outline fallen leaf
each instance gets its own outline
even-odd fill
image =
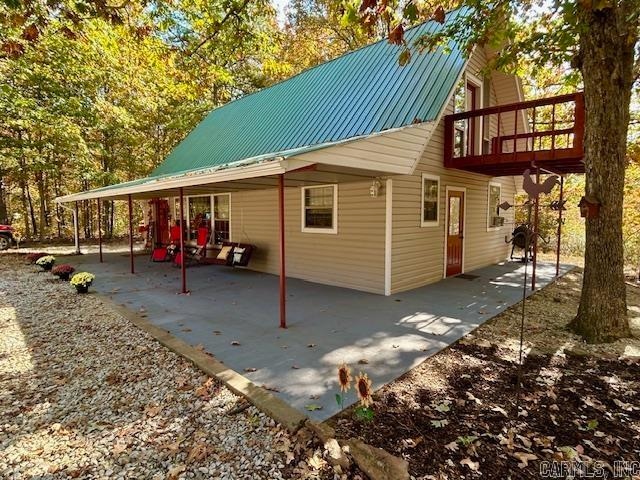
[[[358,361],[358,364],[363,364],[361,365],[369,364],[369,363],[368,359],[363,358]]]
[[[497,406],[490,409],[492,410],[492,411],[500,413],[506,417],[508,417],[508,414],[504,408]]]
[[[456,452],[459,450],[458,442],[456,441],[454,441],[447,444],[445,446],[446,449],[451,451]]]
[[[167,473],[167,480],[177,480],[180,474],[186,470],[186,467],[183,465],[177,465],[170,468]]]
[[[158,405],[154,406],[147,406],[145,409],[145,415],[149,417],[155,417],[162,409],[162,407]]]
[[[474,471],[478,471],[479,467],[479,462],[475,462],[473,461],[468,457],[467,457],[462,460],[459,463],[464,466],[465,464],[470,470]]]
[[[257,370],[257,368],[253,367],[247,367],[249,368],[245,368],[244,371],[248,373],[256,372]]]
[[[207,457],[209,453],[209,448],[206,444],[202,443],[197,443],[192,447],[187,456],[186,461],[188,463],[194,463],[203,461]]]
[[[216,335],[222,335],[222,332],[218,330],[214,330],[213,333]]]
[[[310,405],[306,405],[305,408],[307,411],[311,411],[322,410],[323,407],[321,405],[313,404],[308,404]]]
[[[312,348],[316,346],[317,346],[317,344],[311,343],[307,345],[308,348]]]
[[[529,461],[537,460],[537,456],[531,453],[523,452],[515,452],[511,455],[520,461],[521,462],[517,465],[522,469],[527,467]]]
[[[231,342],[231,345],[234,346],[239,346],[241,345],[239,341],[234,340],[234,341]]]

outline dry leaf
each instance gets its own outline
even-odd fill
[[[248,368],[244,368],[244,372],[250,373],[258,371],[257,370],[257,368],[253,367],[246,367]]]
[[[241,345],[239,341],[235,341],[235,340],[231,342],[231,345],[234,346],[239,346]]]
[[[462,460],[459,463],[464,466],[465,464],[470,470],[474,471],[478,471],[479,467],[479,462],[475,462],[473,461],[468,457],[467,457]]]
[[[365,358],[358,360],[358,364],[362,364],[364,365],[369,363],[368,359],[363,359]]]
[[[206,444],[202,443],[197,443],[192,447],[187,456],[186,462],[190,464],[195,462],[198,463],[204,460],[208,456],[209,452],[209,448]]]
[[[521,462],[517,465],[522,469],[527,467],[529,461],[537,460],[537,456],[531,453],[523,452],[515,452],[511,455],[520,461]]]
[[[448,444],[445,445],[445,448],[448,450],[455,452],[459,450],[459,447],[457,441],[453,441]]]
[[[170,468],[167,473],[167,480],[177,480],[177,479],[181,473],[185,471],[186,469],[184,465],[177,465]]]

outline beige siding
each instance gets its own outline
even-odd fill
[[[403,128],[356,140],[308,153],[297,155],[295,158],[305,161],[356,168],[394,173],[411,173],[434,127],[434,121],[412,125]]]
[[[370,182],[340,183],[338,187],[338,233],[334,234],[301,232],[301,188],[286,188],[285,195],[287,271],[288,276],[316,282],[384,294],[384,241],[385,199],[383,194],[374,199],[369,196]],[[277,274],[279,266],[278,213],[277,189],[232,192],[231,203],[232,240],[251,243],[258,247],[250,265],[251,269]]]
[[[391,292],[394,293],[414,288],[440,280],[444,275],[444,259],[446,186],[466,188],[465,203],[464,261],[463,270],[468,271],[504,260],[509,253],[509,245],[504,242],[505,235],[509,235],[512,228],[512,210],[505,212],[505,226],[497,229],[488,229],[488,190],[490,180],[501,184],[501,200],[513,203],[515,184],[513,177],[495,178],[443,167],[444,135],[443,121],[439,123],[430,140],[413,175],[393,176],[393,218]],[[421,227],[422,172],[440,176],[439,215],[439,225]],[[471,58],[467,71],[477,75],[483,66],[484,53],[478,49]],[[496,104],[496,86],[492,84],[491,103]],[[445,113],[452,113],[453,105],[451,101]]]

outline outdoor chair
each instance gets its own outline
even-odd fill
[[[156,262],[164,262],[169,261],[175,257],[179,250],[180,236],[180,226],[173,226],[170,228],[169,243],[165,245],[156,246],[152,251],[151,257],[151,261]]]
[[[185,262],[185,266],[203,262],[206,257],[206,251],[210,236],[209,228],[205,227],[199,227],[197,231],[196,246],[185,246],[184,251],[176,253],[174,257],[174,262],[176,266],[181,266],[183,258]]]

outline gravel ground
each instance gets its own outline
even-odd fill
[[[77,295],[70,285],[25,264],[22,257],[3,255],[0,259],[0,478],[137,478],[152,479],[205,478],[238,479],[328,478],[321,451],[302,445],[272,420],[252,407],[234,415],[226,414],[240,399],[219,383],[209,378],[126,321],[94,295]]]

